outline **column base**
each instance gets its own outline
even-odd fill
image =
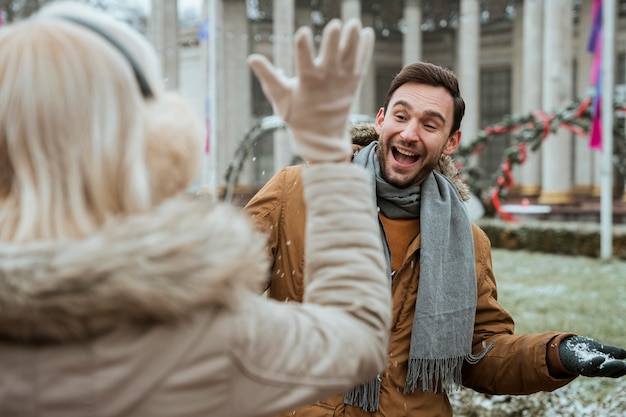
[[[578,197],[584,197],[593,196],[593,186],[591,185],[584,185],[578,184],[573,186],[572,191],[573,194]]]
[[[565,192],[544,192],[539,196],[538,203],[543,204],[569,204],[574,202],[572,192],[569,191]]]
[[[599,186],[595,186],[592,188],[591,195],[594,197],[601,197],[602,193],[602,188]],[[616,186],[614,186],[612,190],[612,199],[620,199],[620,193],[622,193],[622,190]],[[626,200],[626,191],[625,189],[621,198]]]
[[[599,186],[592,186],[591,193],[592,196],[596,197],[600,197],[601,195],[601,187]]]
[[[537,185],[519,185],[516,190],[516,191],[520,196],[525,197],[538,197],[541,193],[541,186]]]

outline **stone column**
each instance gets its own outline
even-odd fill
[[[406,31],[403,38],[403,65],[411,64],[422,59],[422,33],[421,29],[422,17],[422,0],[405,0],[404,17]]]
[[[600,197],[602,193],[601,189],[600,180],[601,175],[600,175],[602,160],[602,152],[598,151],[592,152],[593,168],[592,175],[593,173],[593,184],[591,190],[591,196],[596,197]]]
[[[522,85],[523,69],[523,48],[524,18],[523,7],[517,6],[512,28],[513,37],[512,42],[511,88],[511,114],[518,114],[522,112],[522,95],[523,89]],[[516,164],[512,167],[512,172],[515,182],[513,189],[515,193],[519,194],[521,182],[521,166]]]
[[[359,111],[360,114],[371,116],[373,119],[382,103],[377,103],[376,98],[376,52],[374,51],[369,68],[368,72],[363,80],[359,94],[359,102],[357,107],[353,108],[354,111]],[[374,17],[372,13],[366,12],[362,14],[362,22],[363,26],[373,27],[374,23]]]
[[[591,13],[593,0],[582,0],[580,7],[580,15],[578,27],[578,33],[576,49],[577,65],[576,96],[581,99],[587,98],[591,92],[590,77],[593,55],[587,50],[587,46],[592,22],[592,13]],[[594,184],[594,178],[595,160],[593,152],[589,146],[589,140],[581,137],[575,137],[574,181],[573,192],[575,196],[583,197],[587,197],[593,194]],[[599,181],[596,186],[599,190]]]
[[[354,18],[362,19],[361,8],[361,4],[360,0],[341,0],[341,18],[344,23],[349,19]],[[370,90],[375,82],[373,75],[376,73],[372,70],[373,64],[373,58],[368,72],[368,73],[362,83],[360,90],[353,103],[351,110],[351,114],[359,114],[361,111],[361,102],[363,95],[362,91],[365,89]]]
[[[179,64],[178,49],[178,23],[177,0],[152,0],[151,5],[151,11],[148,23],[147,36],[157,51],[161,65],[161,72],[164,79],[166,88],[170,90],[178,89]]]
[[[550,0],[544,2],[544,14],[543,87],[542,107],[545,112],[552,113],[555,109],[566,106],[571,100],[572,57],[571,40],[573,36],[572,25],[572,3],[568,0]],[[564,129],[559,129],[556,133],[550,134],[542,144],[542,190],[538,201],[543,204],[565,204],[573,202],[572,185],[572,166],[573,146],[571,133]]]
[[[283,70],[286,75],[290,76],[294,75],[294,64],[293,35],[295,31],[295,0],[273,0],[273,53],[274,65]],[[289,133],[285,130],[279,130],[274,133],[274,172],[276,172],[281,168],[290,164],[294,157],[292,150],[289,143]]]
[[[480,112],[479,100],[480,90],[480,67],[479,63],[480,43],[480,2],[477,0],[461,0],[460,7],[460,18],[459,27],[457,33],[458,43],[458,56],[456,68],[456,72],[459,80],[461,94],[466,104],[466,109],[464,118],[461,127],[463,137],[467,141],[472,140],[476,137],[479,130]]]
[[[217,63],[217,82],[218,96],[215,103],[217,118],[216,123],[218,123],[217,139],[220,143],[218,155],[219,183],[224,183],[224,176],[227,166],[233,159],[237,145],[242,141],[252,123],[249,110],[251,106],[251,72],[245,63],[248,55],[248,25],[245,0],[213,0],[220,2],[223,10],[221,41],[218,37],[222,49],[218,53],[221,58]]]
[[[524,0],[523,11],[523,43],[522,47],[523,61],[522,84],[522,113],[529,113],[542,108],[541,92],[542,88],[542,16],[543,18],[542,7],[543,0]],[[536,151],[531,151],[528,147],[527,160],[521,168],[521,174],[519,192],[523,197],[536,197],[540,194],[541,186],[541,148]]]

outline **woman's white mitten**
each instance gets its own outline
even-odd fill
[[[315,49],[311,29],[303,26],[296,32],[294,41],[295,49],[296,77],[288,77],[275,67],[263,55],[253,54],[248,59],[249,65],[261,83],[264,93],[272,103],[277,114],[282,117],[292,134],[294,152],[307,161],[316,162],[338,161],[348,157],[353,153],[347,125],[350,110],[362,79],[367,72],[372,53],[374,41],[374,31],[370,28],[362,28],[359,19],[350,19],[342,26],[340,21],[336,19],[328,23],[324,29],[318,56],[314,56]]]

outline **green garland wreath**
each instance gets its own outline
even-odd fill
[[[499,202],[507,197],[510,190],[514,183],[512,168],[525,162],[528,150],[537,151],[549,135],[560,129],[568,129],[574,136],[588,137],[592,119],[592,97],[572,103],[549,114],[542,111],[536,111],[529,114],[508,116],[499,123],[488,127],[480,131],[477,136],[469,145],[459,147],[454,156],[459,168],[473,193],[481,200],[488,212],[499,211]],[[471,165],[470,157],[483,151],[488,144],[495,140],[502,138],[502,134],[510,134],[510,145],[505,149],[502,163],[491,178],[485,178],[484,172],[479,168]],[[613,161],[620,174],[626,177],[626,136],[625,127],[626,103],[616,99],[613,106],[616,115],[613,130]]]

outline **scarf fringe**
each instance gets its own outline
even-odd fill
[[[408,372],[404,390],[405,395],[414,391],[418,384],[418,380],[421,384],[420,389],[424,392],[432,392],[437,393],[440,388],[443,393],[458,389],[462,384],[462,366],[464,361],[472,365],[479,363],[494,346],[493,340],[479,353],[475,355],[473,354],[452,358],[438,359],[409,359]]]
[[[459,357],[439,359],[409,359],[408,372],[404,390],[405,395],[414,391],[419,382],[421,391],[426,392],[448,392],[459,387],[462,381],[461,369],[466,356],[459,356]]]
[[[408,372],[403,393],[405,395],[413,392],[417,387],[419,382],[421,391],[435,393],[440,392],[445,393],[460,389],[462,382],[462,366],[464,361],[472,365],[478,363],[495,346],[493,341],[479,353],[475,355],[471,354],[454,358],[436,359],[410,359],[408,365]],[[367,412],[373,412],[378,410],[381,384],[381,379],[380,375],[375,379],[348,390],[344,397],[344,404],[356,406]]]
[[[344,404],[360,407],[362,409],[367,412],[373,412],[378,410],[381,385],[381,378],[379,374],[376,378],[353,388],[347,391],[344,397]]]

